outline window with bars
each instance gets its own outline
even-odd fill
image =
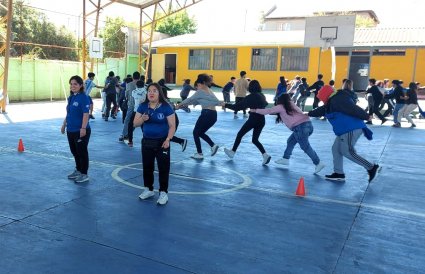
[[[214,53],[213,68],[215,70],[236,70],[237,50],[238,49],[214,49]]]
[[[273,71],[277,69],[277,48],[253,48],[252,51],[251,70],[264,71]]]
[[[309,48],[282,48],[281,55],[281,66],[280,70],[283,71],[308,71],[309,61]]]
[[[209,70],[210,68],[210,59],[211,49],[190,49],[189,52],[189,70]]]

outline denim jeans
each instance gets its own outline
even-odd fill
[[[128,135],[129,124],[131,120],[133,116],[134,119],[133,112],[134,114],[134,109],[133,107],[129,107],[127,110],[126,117],[124,121],[124,124],[122,134],[123,137],[127,137]]]
[[[393,111],[393,117],[394,123],[398,123],[401,121],[398,121],[398,113],[405,104],[396,103]]]
[[[292,129],[293,133],[289,137],[287,141],[287,146],[285,150],[283,158],[289,159],[296,144],[299,143],[300,147],[311,159],[315,165],[319,164],[320,160],[316,153],[310,145],[308,138],[313,132],[313,127],[312,122],[308,121],[303,123],[296,126]]]

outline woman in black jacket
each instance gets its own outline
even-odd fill
[[[237,134],[232,150],[225,148],[224,150],[226,154],[229,158],[233,158],[240,143],[244,135],[253,129],[252,142],[260,151],[262,153],[263,159],[262,165],[265,165],[269,163],[271,159],[271,156],[267,154],[263,146],[259,141],[259,137],[265,124],[265,116],[260,114],[254,113],[250,113],[248,120],[246,121]],[[247,108],[254,109],[264,109],[268,104],[262,90],[261,86],[257,80],[253,80],[249,82],[248,90],[250,94],[241,101],[235,104],[224,104],[224,107],[231,109],[235,111],[242,110]]]

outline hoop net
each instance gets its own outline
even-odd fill
[[[323,39],[323,41],[322,52],[327,51],[333,44],[333,40],[335,39],[327,38],[325,39]]]

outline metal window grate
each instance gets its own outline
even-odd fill
[[[237,49],[232,48],[230,49],[214,49],[214,54],[213,69],[216,70],[236,70],[237,56]]]
[[[281,53],[281,66],[280,70],[283,71],[308,71],[309,63],[309,48],[282,48]]]
[[[211,66],[210,62],[211,50],[212,49],[190,49],[189,52],[189,70],[209,70]]]
[[[277,68],[277,48],[256,48],[252,50],[251,70],[264,71],[275,71]]]

